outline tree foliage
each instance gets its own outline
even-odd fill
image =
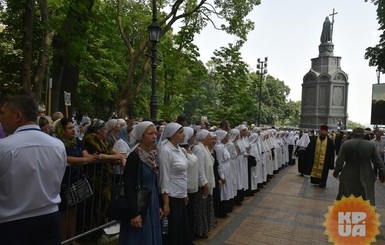
[[[151,21],[152,6],[149,1],[75,0],[64,1],[54,0],[38,0],[32,12],[33,16],[31,61],[25,63],[30,65],[31,92],[40,97],[42,102],[47,102],[49,77],[53,80],[51,112],[64,109],[63,91],[72,92],[72,107],[79,115],[86,112],[90,115],[104,118],[121,109],[132,117],[148,118],[150,109],[151,87],[151,46],[148,39],[147,28]],[[191,123],[195,123],[202,116],[206,116],[215,123],[227,118],[234,126],[245,121],[256,123],[259,98],[257,92],[258,85],[262,82],[261,113],[262,124],[271,124],[292,125],[298,122],[299,102],[286,101],[290,90],[283,82],[271,76],[261,77],[250,69],[242,59],[240,50],[247,37],[247,33],[254,28],[254,23],[245,17],[260,2],[256,0],[240,1],[188,1],[158,2],[158,22],[162,27],[162,36],[157,46],[158,50],[157,80],[156,93],[158,100],[158,119],[169,121],[174,120],[179,114],[185,114]],[[4,94],[18,93],[24,88],[22,68],[23,60],[23,17],[26,11],[26,3],[31,0],[15,1],[1,1],[0,18],[2,25],[0,29],[0,85]],[[194,37],[207,25],[211,25],[237,37],[238,41],[219,48],[207,64],[203,64],[199,59],[199,47],[193,44]],[[172,29],[177,23],[179,27],[177,33]]]
[[[214,52],[214,57],[211,58],[210,79],[214,86],[214,91],[216,91],[216,96],[211,96],[211,104],[215,106],[212,112],[215,117],[212,119],[219,121],[226,119],[230,121],[238,120],[238,118],[245,118],[243,106],[250,104],[249,87],[250,82],[248,79],[248,66],[242,59],[240,49],[242,46],[242,42],[239,42],[234,45],[230,43],[228,47],[222,47],[221,49]],[[245,96],[239,96],[243,94]]]
[[[358,127],[363,128],[367,128],[367,127],[360,123],[349,120],[348,119],[347,128],[349,129],[353,129]]]
[[[385,71],[385,1],[375,0],[370,0],[373,4],[377,5],[377,18],[379,26],[379,30],[382,31],[380,38],[379,43],[373,47],[369,47],[366,49],[365,58],[369,60],[369,65],[372,66],[376,66],[378,70],[379,70],[383,72]],[[367,2],[367,0],[364,1]]]

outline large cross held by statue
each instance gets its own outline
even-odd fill
[[[333,12],[330,14],[328,15],[331,16],[332,16],[331,32],[331,38],[330,36],[331,40],[330,41],[332,42],[333,33],[334,25],[334,15],[338,14],[339,13],[334,11],[336,10],[333,8]]]

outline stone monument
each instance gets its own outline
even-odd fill
[[[347,112],[348,90],[348,76],[341,68],[340,64],[341,58],[333,55],[334,45],[332,42],[334,19],[335,12],[333,8],[332,19],[332,23],[327,16],[325,19],[321,36],[321,43],[319,46],[319,57],[311,59],[311,70],[304,75],[302,87],[302,100],[300,122],[300,128],[315,129],[319,129],[320,125],[328,125],[330,130],[346,129],[348,115]]]

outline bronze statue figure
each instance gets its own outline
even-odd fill
[[[331,43],[332,39],[332,22],[330,22],[329,17],[326,17],[324,23],[323,22],[323,27],[321,37],[320,39],[321,43],[326,43],[330,41]]]

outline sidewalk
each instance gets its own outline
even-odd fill
[[[310,184],[309,177],[302,177],[298,175],[297,169],[297,165],[293,165],[281,170],[267,185],[252,197],[247,197],[242,206],[236,207],[232,213],[227,217],[223,219],[217,219],[217,226],[209,232],[209,238],[205,240],[196,240],[195,245],[211,244],[215,245],[230,244],[238,245],[251,244],[286,244],[290,245],[295,244],[333,244],[328,242],[328,237],[324,234],[325,228],[323,225],[325,219],[324,215],[328,212],[328,206],[332,206],[338,191],[338,181],[332,177],[332,171],[330,171],[326,189],[320,188]],[[376,211],[380,216],[380,223],[385,224],[385,185],[378,182],[376,184]],[[385,225],[381,225],[380,228],[380,235],[376,236],[377,242],[373,244],[385,244]]]

